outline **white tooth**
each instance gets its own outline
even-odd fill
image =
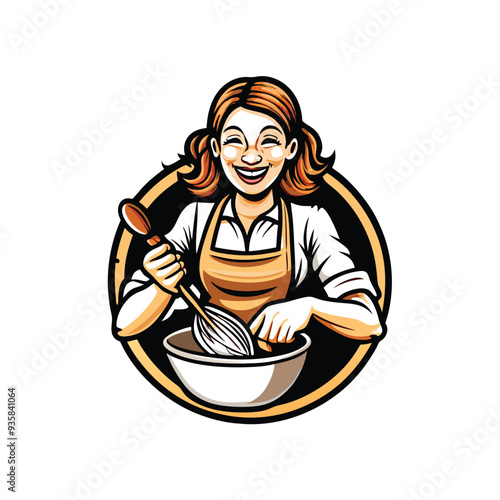
[[[262,175],[267,170],[264,168],[257,170],[250,170],[237,169],[239,173],[245,177],[256,177]]]
[[[262,168],[261,170],[256,170],[248,172],[252,177],[260,176],[263,172]]]

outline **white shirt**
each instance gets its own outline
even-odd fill
[[[314,206],[304,206],[291,204],[291,220],[294,264],[293,271],[292,284],[298,287],[307,278],[309,257],[312,268],[323,284],[325,291],[329,298],[337,299],[356,291],[362,291],[370,293],[374,299],[378,295],[366,272],[355,269],[348,250],[340,241],[335,226],[325,209]],[[252,225],[250,234],[246,237],[234,214],[233,203],[227,202],[222,211],[219,226],[214,236],[216,250],[222,250],[251,252],[273,250],[281,247],[281,230],[280,209],[278,205],[259,217]],[[165,237],[175,246],[177,252],[182,253],[190,249],[199,253],[204,231],[214,207],[213,203],[198,203],[189,204],[181,213],[172,229]],[[133,289],[151,280],[139,269],[124,288],[124,297]],[[174,309],[184,307],[184,304],[177,304]]]

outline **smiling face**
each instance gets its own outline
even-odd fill
[[[264,192],[276,181],[283,169],[286,159],[292,159],[297,149],[297,140],[293,139],[287,145],[285,133],[277,121],[267,115],[242,108],[238,108],[229,115],[223,127],[221,135],[218,141],[212,140],[212,149],[215,156],[220,156],[223,169],[228,179],[242,194],[257,195]]]

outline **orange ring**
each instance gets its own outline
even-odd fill
[[[147,374],[151,382],[181,405],[198,413],[227,421],[253,423],[281,420],[284,415],[298,415],[321,404],[327,398],[332,397],[349,383],[349,378],[357,368],[361,369],[374,351],[375,343],[364,343],[359,346],[344,368],[325,384],[307,395],[296,400],[259,411],[229,411],[209,407],[195,401],[183,389],[164,374],[148,356],[138,339],[123,342],[127,348],[127,352],[136,366],[140,365]],[[387,313],[390,290],[390,267],[387,254],[384,250],[385,246],[380,230],[374,225],[374,219],[359,200],[360,196],[348,182],[328,173],[324,175],[325,182],[336,191],[349,205],[360,221],[368,237],[375,261],[377,282],[380,292],[379,305],[383,313]],[[115,302],[118,303],[118,293],[124,277],[126,258],[133,235],[123,229],[119,239],[116,255],[111,255],[111,261],[114,265],[114,282]],[[192,165],[184,165],[162,177],[140,198],[140,203],[147,208],[166,190],[178,181],[178,173],[187,174],[193,169]]]

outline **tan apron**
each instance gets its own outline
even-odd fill
[[[222,208],[227,200],[228,196],[219,203],[211,220],[203,242],[200,257],[200,276],[203,284],[211,298],[209,302],[230,311],[247,323],[267,303],[285,298],[289,288],[292,270],[291,255],[290,226],[289,215],[284,201],[280,199],[282,218],[281,236],[282,246],[278,251],[265,251],[261,253],[239,254],[213,250],[213,241]]]

